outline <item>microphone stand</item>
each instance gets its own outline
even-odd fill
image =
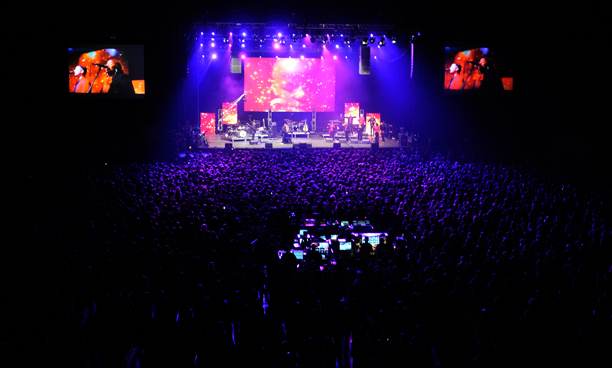
[[[470,63],[472,66],[469,73],[468,74],[465,78],[463,83],[460,89],[463,90],[466,83],[469,77],[472,73],[476,66],[475,64]],[[465,65],[464,63],[464,67],[465,69]]]
[[[99,67],[99,69],[94,79],[90,85],[90,87],[88,91],[85,93],[91,93],[91,91],[95,82],[95,81],[98,77],[102,69],[102,67]]]

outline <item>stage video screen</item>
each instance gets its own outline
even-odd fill
[[[318,112],[335,112],[335,60],[325,60],[321,58],[246,58],[245,63],[244,89],[246,94],[246,100],[244,104],[244,111],[262,112],[270,110],[274,112],[310,112],[314,110]]]
[[[215,113],[201,113],[200,116],[200,134],[209,135],[214,135],[215,133],[215,123],[216,117]]]
[[[68,93],[73,94],[94,94],[98,96],[104,95],[122,98],[141,98],[145,96],[144,45],[115,45],[111,46],[91,45],[87,46],[68,47],[69,61],[69,86]]]
[[[513,72],[511,56],[507,49],[501,48],[493,48],[483,47],[470,49],[458,47],[446,47],[445,52],[445,67],[444,90],[448,93],[474,92],[487,93],[493,93],[513,90]]]
[[[226,102],[222,103],[222,124],[231,125],[235,125],[238,123],[237,116],[238,112],[236,103],[230,102]]]

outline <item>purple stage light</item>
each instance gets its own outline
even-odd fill
[[[213,59],[216,59],[217,58],[217,54],[215,53],[213,53],[212,56]]]
[[[279,49],[280,45],[277,43],[275,43],[274,46],[275,49]]]
[[[335,55],[333,57],[335,61],[337,58],[337,56]]]
[[[215,43],[213,43],[215,42],[211,43],[211,47],[215,48],[213,47],[215,47]]]

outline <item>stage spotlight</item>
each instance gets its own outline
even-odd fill
[[[368,43],[368,39],[366,38],[365,37],[362,41],[362,45],[367,45]]]
[[[335,46],[338,50],[339,46],[339,45],[335,45]]]
[[[334,60],[337,60],[337,56],[335,55],[333,56]]]
[[[350,43],[354,43],[356,41],[356,37],[354,35],[350,37]]]
[[[295,42],[297,42],[297,36],[294,34],[292,37],[292,41]]]
[[[349,44],[349,38],[347,37],[344,38],[344,43],[347,44]]]
[[[212,59],[216,59],[217,58],[217,54],[215,53],[212,54]]]
[[[385,46],[386,43],[385,38],[384,36],[381,36],[381,38],[379,42],[379,46]]]
[[[215,48],[213,47],[215,47],[215,43],[213,41],[211,44],[211,47]]]
[[[391,41],[394,45],[397,41],[397,38],[394,36],[392,36]]]
[[[274,43],[274,47],[275,49],[279,49],[280,45],[278,43]]]
[[[335,43],[335,37],[333,34],[330,38],[330,42],[333,43]]]
[[[314,35],[312,35],[310,39],[311,43],[315,43],[316,41],[316,36]]]
[[[252,40],[255,42],[259,40],[259,36],[255,34],[252,35]]]
[[[372,45],[375,41],[375,37],[371,36],[370,40],[369,40],[371,44],[372,42]]]
[[[327,43],[328,41],[327,35],[322,36],[322,40],[321,38],[323,44]]]

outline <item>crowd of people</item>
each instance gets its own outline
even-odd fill
[[[610,348],[612,302],[609,290],[612,274],[609,188],[583,187],[526,167],[491,165],[410,149],[211,150],[174,161],[87,169],[65,169],[34,173],[20,190],[24,194],[21,212],[14,213],[21,241],[4,245],[10,253],[5,266],[3,320],[10,319],[19,326],[3,329],[0,349],[19,358],[26,366],[115,367],[245,366],[316,367],[605,367],[612,362]],[[333,221],[365,218],[389,235],[373,252],[336,254],[333,264],[319,259],[298,260],[290,253],[277,253],[291,248],[300,218],[317,214]]]

